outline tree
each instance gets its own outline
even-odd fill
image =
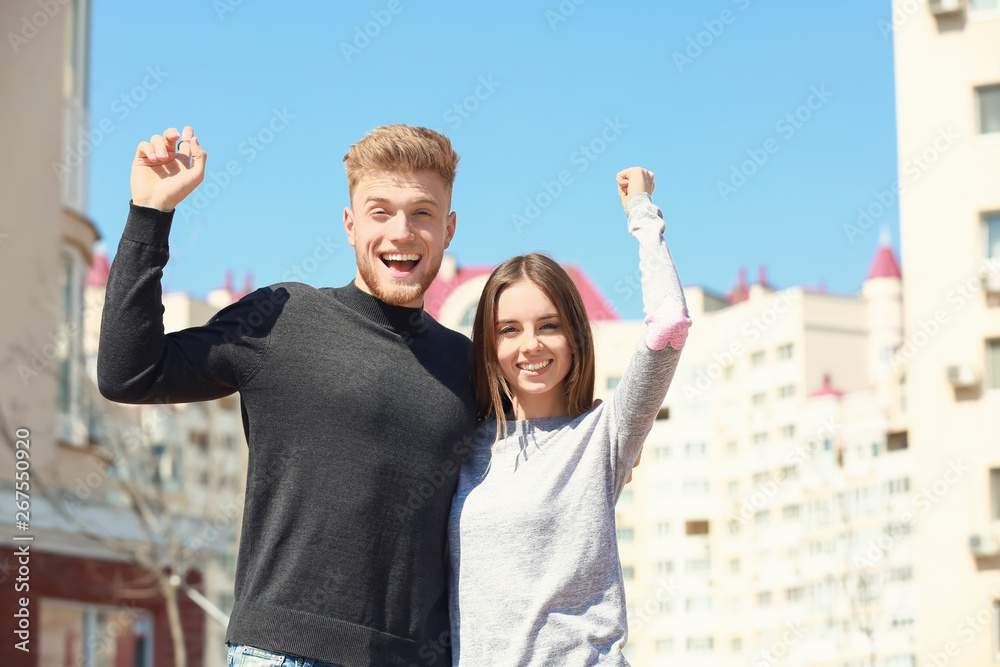
[[[228,624],[228,617],[197,591],[185,583],[191,572],[200,570],[218,551],[217,529],[208,540],[204,518],[177,511],[166,499],[162,485],[153,483],[156,460],[151,455],[149,424],[136,423],[139,411],[111,403],[99,396],[92,382],[85,379],[93,415],[102,435],[101,442],[92,451],[104,471],[102,479],[92,482],[93,475],[78,480],[77,488],[69,489],[50,482],[42,470],[33,467],[31,474],[31,490],[45,499],[58,515],[73,525],[78,534],[130,559],[147,571],[156,591],[137,589],[127,591],[130,597],[142,597],[157,592],[164,598],[172,640],[176,667],[186,667],[187,663],[184,633],[180,616],[179,593],[184,592],[211,617],[224,625]],[[125,514],[133,519],[138,532],[133,539],[103,533],[88,523],[81,510],[94,505],[90,499],[105,483],[124,498]],[[9,450],[16,452],[16,439],[4,408],[0,405],[0,431]],[[241,508],[235,505],[224,519],[228,522],[238,520]],[[146,408],[148,416],[159,414]]]

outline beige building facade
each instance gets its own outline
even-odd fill
[[[901,249],[903,265],[909,267],[904,284],[906,340],[896,359],[906,363],[914,485],[925,511],[914,527],[918,652],[921,665],[986,666],[1000,663],[1000,348],[1000,7],[995,0],[959,0],[916,3],[893,1],[899,166]]]

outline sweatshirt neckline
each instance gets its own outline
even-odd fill
[[[508,434],[517,434],[521,435],[529,433],[533,431],[550,431],[558,429],[573,421],[573,417],[567,415],[563,416],[548,417],[522,420],[506,420]]]
[[[415,308],[391,305],[360,289],[353,280],[351,282],[343,287],[335,289],[335,294],[342,303],[372,322],[401,334],[416,335],[426,330],[427,326],[425,313],[423,307]]]

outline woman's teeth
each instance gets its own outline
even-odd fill
[[[551,360],[545,360],[547,361],[532,363],[523,363],[517,365],[523,370],[536,371],[547,366],[551,363]]]

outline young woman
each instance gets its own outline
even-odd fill
[[[647,326],[622,379],[610,400],[593,408],[594,354],[591,331],[581,297],[567,274],[553,260],[538,254],[516,257],[502,264],[489,278],[480,301],[473,329],[477,402],[483,424],[477,432],[470,459],[462,468],[450,516],[450,606],[454,663],[459,666],[628,665],[622,653],[627,637],[624,589],[616,542],[615,504],[665,397],[690,325],[681,285],[664,239],[662,214],[652,203],[653,174],[638,167],[618,173],[619,194],[628,217],[628,230],[638,241]]]

